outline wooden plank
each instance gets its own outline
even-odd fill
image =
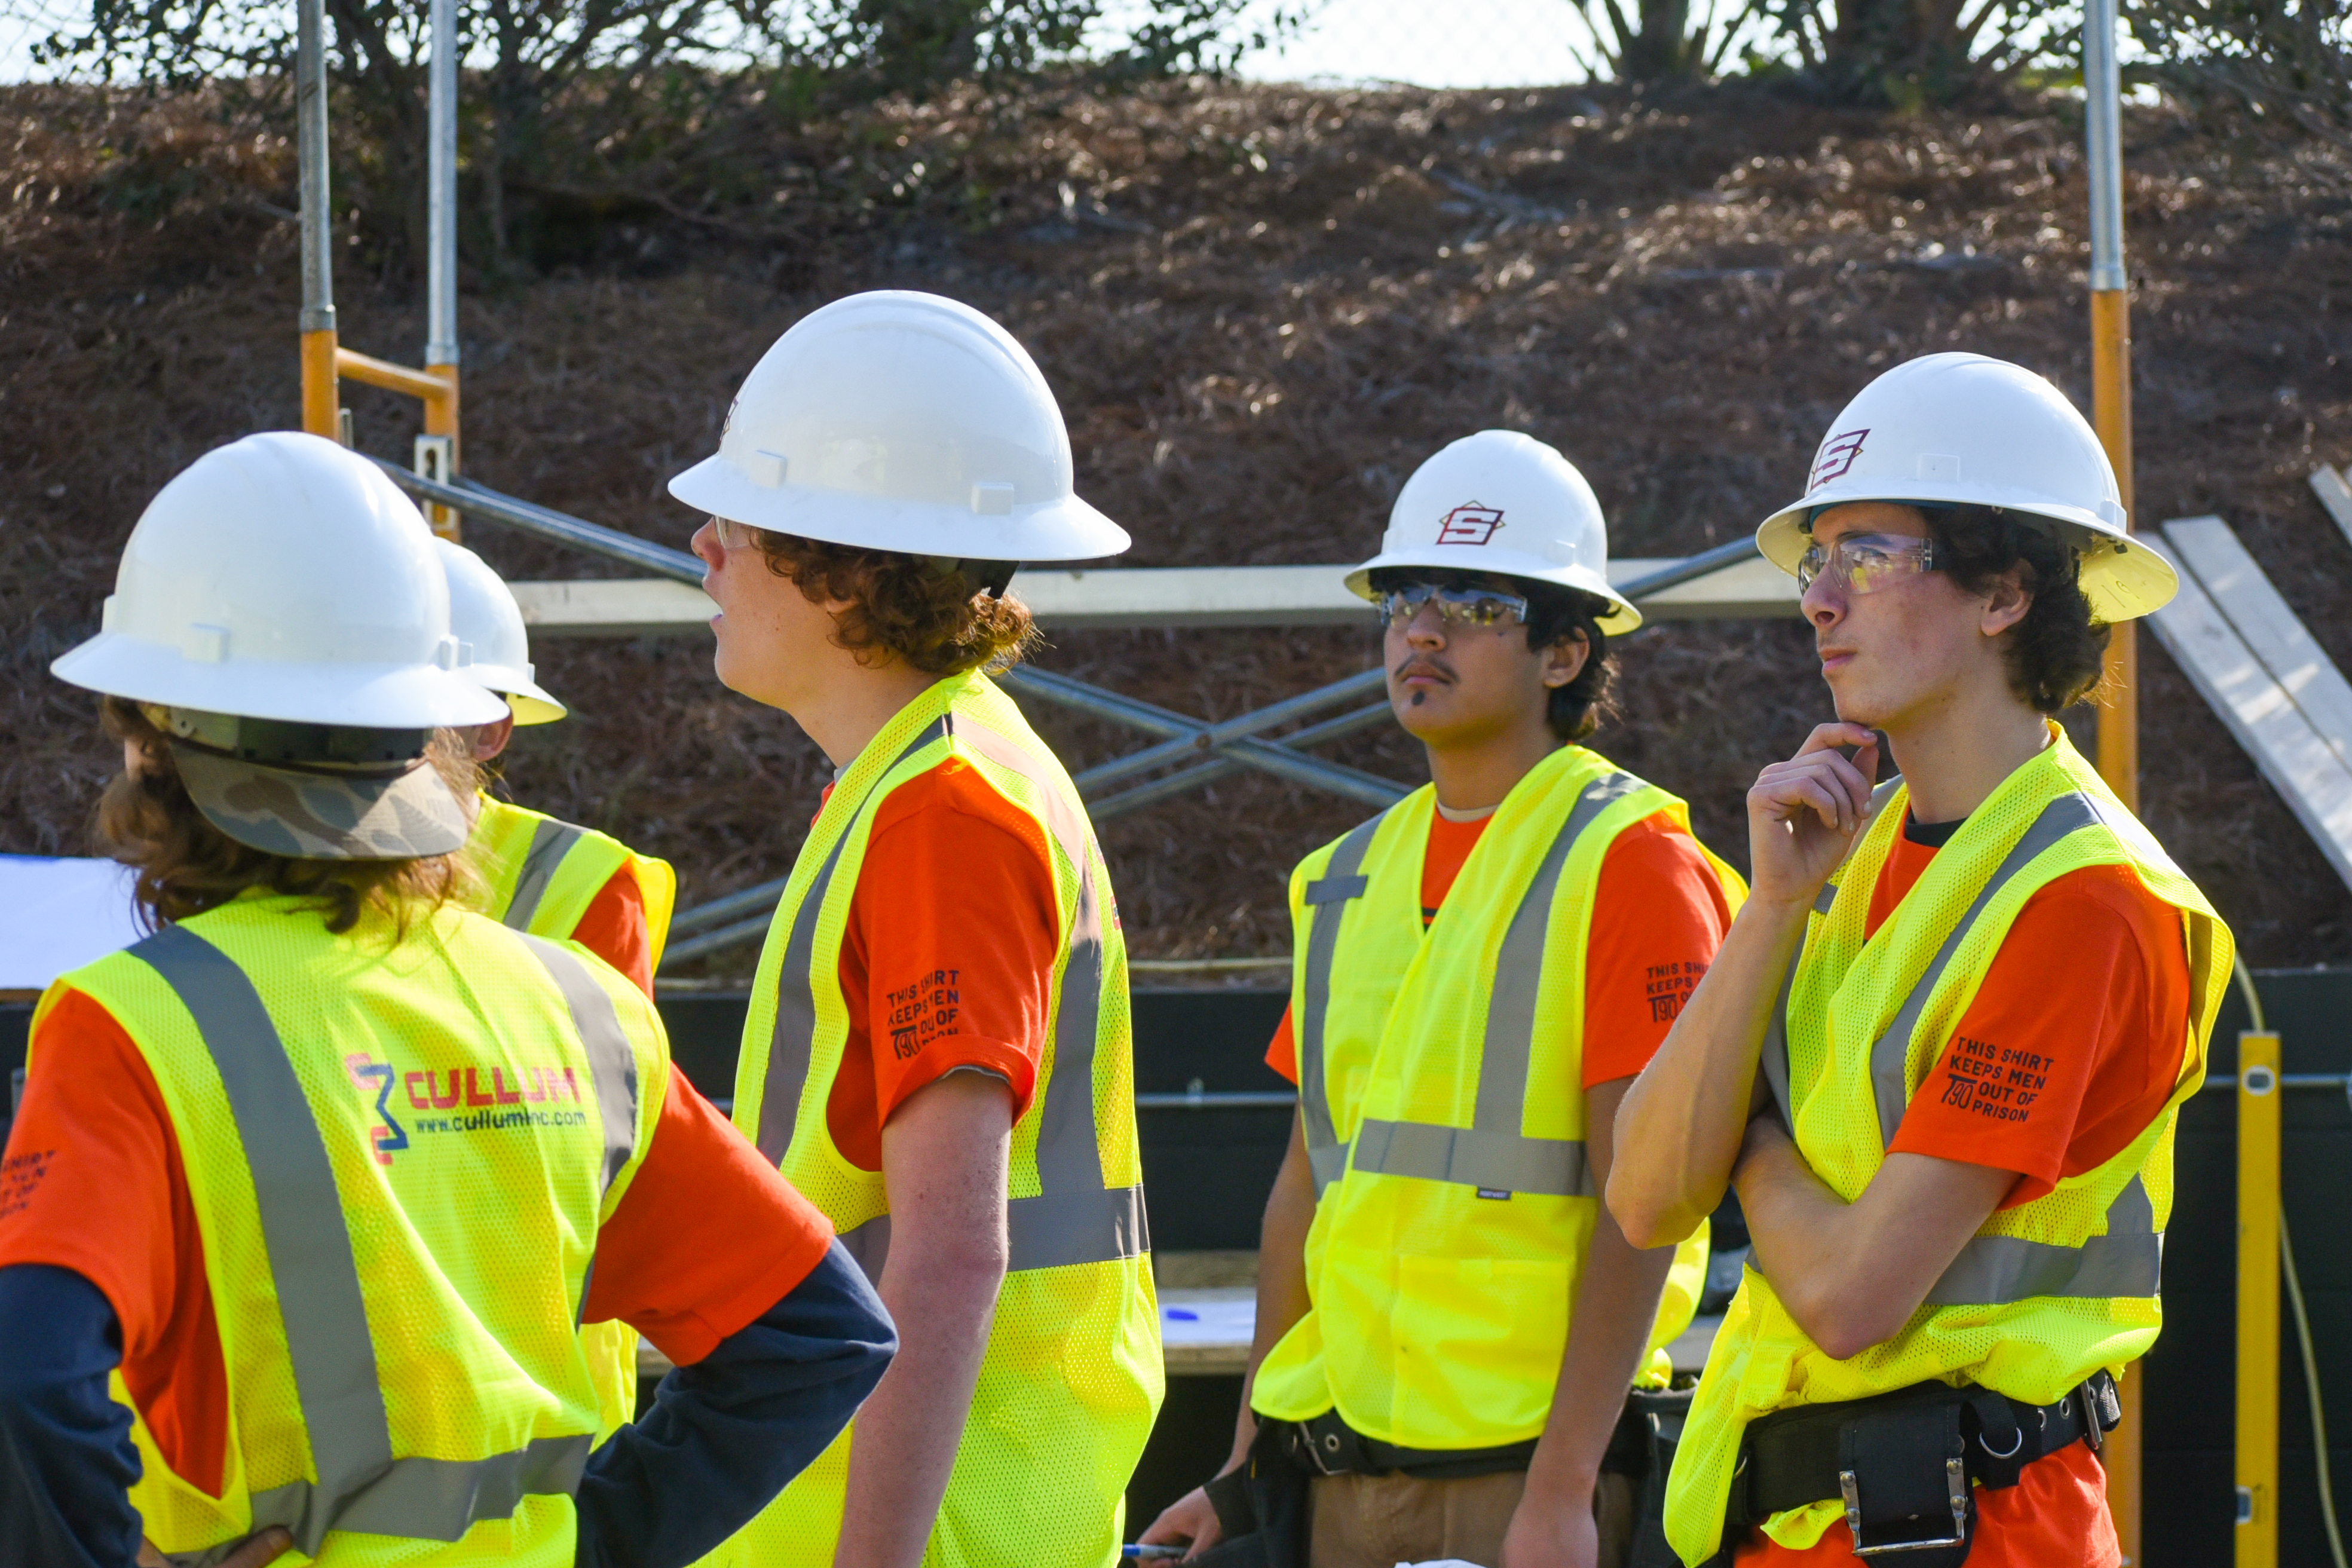
[[[2352,766],[2352,688],[2221,517],[2207,516],[2172,521],[2163,524],[2163,534],[2210,598],[2263,666],[2288,694],[2308,722],[2348,766]]]
[[[2348,485],[2343,474],[2335,468],[2323,465],[2309,475],[2309,484],[2325,508],[2345,534],[2348,542],[2352,542],[2352,485]]]
[[[2194,687],[2208,700],[2344,880],[2352,887],[2352,771],[2315,731],[2285,690],[2270,675],[2190,574],[2184,574],[2176,599],[2150,617],[2153,630]]]
[[[1044,626],[1054,628],[1252,626],[1375,624],[1372,607],[1343,586],[1348,565],[1023,571],[1013,586]],[[538,636],[666,635],[702,631],[716,608],[698,589],[685,584],[657,579],[515,583],[512,586],[530,628]],[[1668,590],[1643,607],[1652,621],[1759,617],[1796,614],[1798,596],[1793,579],[1759,557]],[[1673,564],[1673,558],[1633,558],[1612,563],[1611,580],[1624,583]]]

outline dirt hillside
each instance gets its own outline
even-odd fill
[[[789,247],[681,226],[464,300],[467,470],[488,484],[675,544],[696,521],[663,495],[663,479],[708,449],[735,382],[797,315],[856,288],[911,286],[959,296],[1004,321],[1035,353],[1069,413],[1082,491],[1135,533],[1134,565],[1338,562],[1367,553],[1403,477],[1445,439],[1485,426],[1519,427],[1562,447],[1594,481],[1621,554],[1679,554],[1735,538],[1790,493],[1826,421],[1875,370],[1923,351],[1973,348],[2031,364],[2088,405],[2083,168],[2072,110],[1888,117],[1829,112],[1741,88],[1656,100],[1608,92],[1347,92],[1190,84],[1121,100],[1056,94],[1013,137],[973,146],[951,107],[900,116],[907,157],[952,145],[981,164],[985,199],[961,223],[919,216]],[[155,489],[208,446],[296,420],[293,159],[283,141],[209,119],[202,105],[24,87],[0,90],[0,634],[9,663],[0,765],[0,852],[80,853],[89,807],[110,764],[85,697],[46,676],[47,660],[92,630],[121,540]],[[2209,132],[2152,110],[2128,127],[2141,520],[2222,513],[2340,666],[2352,663],[2352,551],[2305,488],[2314,464],[2351,460],[2352,171],[2340,150]],[[679,865],[688,903],[782,873],[826,772],[792,724],[718,688],[698,637],[541,643],[541,675],[580,716],[522,739],[509,774],[518,799],[609,829]],[[2264,965],[2352,961],[2352,898],[2151,637],[2142,639],[2145,815]],[[1740,862],[1739,792],[1829,710],[1800,624],[1658,627],[1619,645],[1624,717],[1598,744],[1691,801],[1703,836]],[[1286,952],[1280,886],[1291,862],[1361,816],[1349,804],[1251,775],[1106,825],[1129,938],[1151,956]],[[1202,716],[1224,716],[1362,667],[1372,644],[1352,631],[1065,635],[1041,662]],[[391,358],[415,356],[421,290],[352,264],[338,280],[345,343]],[[604,566],[478,525],[468,538],[511,576],[611,575]],[[404,453],[414,405],[352,387],[362,445]],[[1076,765],[1139,742],[1045,710],[1040,721]],[[1408,782],[1422,776],[1413,750],[1379,732],[1330,753]],[[749,949],[709,972],[748,973]]]

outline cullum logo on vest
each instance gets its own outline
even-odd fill
[[[585,1110],[501,1108],[575,1105],[584,1102],[579,1070],[573,1068],[497,1067],[401,1071],[389,1062],[377,1062],[364,1053],[344,1058],[353,1084],[373,1095],[373,1109],[382,1121],[370,1133],[378,1164],[391,1165],[394,1154],[411,1147],[409,1133],[394,1115],[389,1100],[397,1082],[410,1106],[420,1111],[486,1107],[473,1115],[415,1117],[413,1125],[419,1135],[585,1126]]]

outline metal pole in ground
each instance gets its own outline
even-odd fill
[[[427,478],[447,484],[458,472],[459,346],[457,325],[457,190],[458,59],[456,0],[431,0],[428,134],[428,284],[427,338],[422,356],[426,373],[446,384],[446,394],[424,399],[425,436],[416,443],[415,468]],[[460,535],[460,513],[452,507],[431,503],[426,513],[435,531],[454,541]]]
[[[2119,66],[2116,52],[2118,23],[2116,0],[2086,0],[2084,39],[2091,263],[2089,271],[2094,424],[2116,475],[2127,523],[2134,501],[2127,276],[2124,258]],[[2102,777],[2132,811],[2138,809],[2138,737],[2135,622],[2126,621],[2112,627],[2105,668],[2105,702],[2098,710],[2097,764]],[[2125,1564],[2141,1563],[2143,1367],[2129,1368],[2120,1388],[2123,1420],[2103,1452],[2108,1477],[2110,1503]]]
[[[303,303],[299,319],[302,429],[311,434],[338,438],[340,425],[336,363],[337,332],[332,294],[332,228],[329,171],[327,77],[325,60],[323,0],[299,0],[298,10],[297,90]]]

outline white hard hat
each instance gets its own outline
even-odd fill
[[[2164,555],[2126,532],[2126,515],[2113,468],[2093,428],[2068,399],[2044,378],[2012,363],[1971,353],[1941,353],[1909,361],[1875,377],[1841,413],[1816,451],[1804,498],[1773,514],[1758,529],[1757,542],[1764,556],[1792,574],[1808,546],[1811,519],[1824,508],[1861,501],[1986,506],[2032,515],[2081,553],[2080,583],[2096,620],[2112,624],[2152,613],[2178,592],[2178,574]]]
[[[458,673],[462,647],[449,629],[448,595],[426,525],[415,505],[369,460],[324,437],[289,432],[258,433],[206,454],[172,480],[149,505],[126,543],[98,635],[55,660],[51,671],[74,685],[141,701],[247,717],[341,726],[401,729],[494,722],[504,704]]]
[[[690,507],[758,528],[834,543],[954,559],[1027,562],[1094,559],[1125,552],[1129,535],[1075,493],[1072,451],[1058,405],[1032,358],[1003,327],[966,304],[918,291],[872,291],[842,299],[803,318],[772,346],[743,383],[723,428],[719,452],[670,480],[669,492]]]
[[[562,720],[567,708],[536,683],[534,667],[530,658],[527,632],[519,605],[503,579],[472,551],[437,535],[433,542],[448,582],[451,631],[470,651],[470,660],[459,671],[488,690],[506,697],[516,725],[536,725]]]
[[[496,721],[505,704],[461,675],[462,644],[450,633],[447,589],[420,512],[370,461],[321,437],[273,431],[209,452],[171,481],[149,505],[126,543],[98,635],[53,661],[52,673],[75,685],[132,700],[166,733],[190,797],[214,825],[240,843],[298,858],[383,858],[445,853],[464,843],[467,824],[425,753],[434,728]]]
[[[1607,580],[1607,531],[1598,500],[1580,471],[1555,448],[1521,433],[1489,429],[1455,440],[1423,462],[1408,479],[1394,503],[1380,554],[1349,573],[1345,584],[1359,595],[1372,598],[1371,574],[1387,568],[1423,567],[1502,574],[1569,587],[1601,597],[1612,606],[1595,619],[1605,635],[1623,635],[1641,626],[1641,614]]]

